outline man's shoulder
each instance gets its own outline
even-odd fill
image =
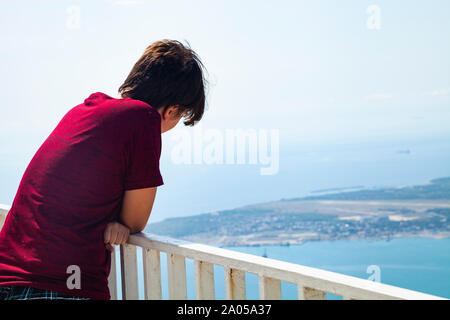
[[[160,116],[158,112],[155,108],[143,101],[129,98],[115,99],[113,98],[106,101],[107,107],[112,108],[122,117],[132,118],[132,119],[137,121],[142,120],[160,120]]]

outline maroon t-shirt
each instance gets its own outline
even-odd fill
[[[98,92],[89,96],[83,103],[72,108],[64,117],[38,150],[27,167],[0,235],[0,286],[26,286],[95,299],[110,299],[107,279],[110,269],[111,254],[106,250],[103,237],[104,230],[108,222],[118,219],[125,190],[161,186],[163,182],[159,168],[159,161],[161,150],[161,118],[156,109],[141,101],[130,99],[115,99],[105,94]],[[74,271],[68,267],[73,265],[78,266],[80,271],[81,288],[68,289],[67,281]]]

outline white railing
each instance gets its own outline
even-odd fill
[[[326,299],[326,293],[342,296],[345,300],[354,299],[400,299],[417,300],[444,299],[439,297],[384,284],[314,268],[210,246],[144,233],[131,235],[127,244],[120,246],[120,267],[122,299],[139,299],[137,247],[141,247],[144,276],[144,300],[162,299],[160,252],[164,252],[167,257],[167,270],[169,299],[187,299],[186,272],[186,258],[192,259],[194,263],[195,286],[197,299],[215,299],[214,276],[214,265],[224,266],[224,275],[226,299],[246,299],[246,289],[245,272],[252,273],[258,275],[259,281],[259,299],[281,299],[281,281],[297,285],[298,291],[298,299],[303,300],[317,299],[322,300]],[[115,252],[113,253],[109,284],[112,299],[117,299],[117,288],[116,273],[119,269],[116,264]],[[0,228],[9,207],[0,205]]]

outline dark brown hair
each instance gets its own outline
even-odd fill
[[[197,55],[189,46],[184,46],[180,41],[163,39],[165,40],[155,42],[148,46],[144,53],[135,64],[125,81],[119,88],[119,92],[123,98],[130,98],[143,101],[157,109],[164,108],[174,105],[178,106],[178,110],[179,114],[186,112],[184,119],[184,124],[192,126],[203,117],[206,101],[205,96],[206,80],[203,75],[203,65]]]

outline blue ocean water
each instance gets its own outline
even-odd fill
[[[373,274],[374,269],[379,270],[379,281],[383,283],[447,298],[450,298],[450,239],[412,238],[384,240],[371,241],[361,240],[307,242],[303,245],[289,246],[233,247],[228,249],[261,256],[265,253],[270,258],[327,270],[368,280]],[[186,259],[187,285],[187,293],[188,299],[195,299],[194,262],[190,259]],[[216,299],[225,299],[224,273],[223,267],[214,266]],[[258,278],[255,274],[246,273],[246,279],[247,299],[259,299]],[[162,293],[164,300],[168,298],[166,254],[161,253]],[[282,282],[282,299],[297,299],[297,285]],[[138,273],[140,297],[142,299],[144,295],[141,250],[138,250]],[[340,299],[340,297],[328,294],[327,299]]]

